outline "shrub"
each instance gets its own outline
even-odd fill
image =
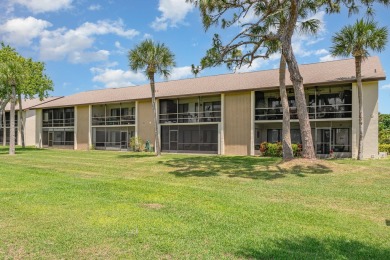
[[[270,143],[264,142],[260,144],[260,150],[261,156],[274,157],[282,157],[283,155],[283,149],[282,144],[281,142],[275,143]],[[294,157],[299,157],[301,156],[302,146],[301,144],[292,144],[292,146]]]
[[[142,139],[138,137],[132,137],[130,140],[130,148],[134,151],[135,151],[139,152],[144,150],[145,149],[144,147],[144,143],[143,139]]]
[[[379,152],[388,152],[386,153],[390,154],[390,144],[380,144],[379,147]]]
[[[292,144],[292,146],[294,157],[301,157],[302,148],[302,144]]]
[[[261,155],[262,155],[266,156],[264,154],[266,153],[267,149],[267,147],[268,143],[266,142],[264,142],[260,144],[260,151]]]

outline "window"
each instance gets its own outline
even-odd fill
[[[347,128],[333,128],[332,131],[332,148],[334,152],[350,152],[350,146],[349,133],[349,129]]]
[[[268,98],[268,107],[271,108],[278,108],[282,107],[282,106],[280,98]]]
[[[218,125],[214,124],[215,125],[197,125],[161,126],[161,136],[162,150],[167,151],[179,151],[183,152],[200,151],[210,153],[218,153]],[[174,135],[177,135],[177,138],[172,139]]]
[[[116,109],[111,109],[111,116],[113,117],[121,115],[120,114],[120,108],[114,108]]]
[[[44,109],[43,112],[43,117],[42,119],[43,123],[43,127],[59,127],[70,126],[74,126],[74,108],[56,108],[54,109]]]
[[[267,142],[272,143],[281,142],[282,140],[282,129],[268,129],[267,132]],[[291,137],[291,142],[294,144],[300,144],[301,142],[301,137],[300,130],[298,129],[291,129],[291,133],[290,131]]]
[[[268,143],[272,143],[281,142],[282,132],[282,130],[280,129],[268,129],[267,132],[267,141]]]
[[[189,109],[189,104],[187,103],[185,104],[180,104],[178,105],[179,113],[187,113]]]
[[[121,116],[129,115],[129,108],[122,108],[121,111]]]
[[[301,136],[300,129],[291,129],[291,142],[294,144],[298,144],[302,143],[301,138]]]

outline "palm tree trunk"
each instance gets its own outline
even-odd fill
[[[21,94],[18,95],[19,110],[19,114],[20,128],[21,137],[22,147],[25,148],[25,143],[24,126],[24,121],[23,114],[22,101]]]
[[[159,156],[161,155],[160,142],[158,134],[158,117],[156,104],[155,91],[155,84],[154,75],[152,72],[149,76],[150,80],[151,91],[152,97],[152,104],[154,119],[154,126],[155,144],[155,153],[158,157]]]
[[[15,155],[15,110],[16,96],[16,92],[15,88],[16,88],[15,84],[10,85],[12,89],[11,100],[10,119],[10,141],[9,154],[11,155]]]
[[[355,64],[356,76],[358,91],[358,96],[359,116],[359,129],[358,150],[358,155],[357,159],[362,161],[363,157],[363,151],[364,131],[363,104],[363,91],[362,87],[361,70],[362,57],[360,56],[356,56],[355,59]]]
[[[282,136],[283,158],[285,160],[289,160],[294,158],[291,141],[290,122],[290,113],[289,109],[288,98],[285,84],[286,62],[286,61],[283,55],[281,55],[279,73],[280,90],[280,94],[283,110],[283,115]]]

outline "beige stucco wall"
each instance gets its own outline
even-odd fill
[[[76,115],[76,122],[77,126],[75,130],[76,130],[76,138],[75,142],[78,144],[74,146],[77,147],[77,150],[88,150],[89,148],[89,136],[90,124],[89,119],[90,121],[89,112],[89,106],[78,106],[74,108],[77,110]]]
[[[248,90],[248,92],[244,92],[234,93],[225,94],[223,108],[224,106],[224,151],[226,155],[250,155],[251,151],[251,108],[251,94]]]
[[[154,132],[153,113],[151,101],[139,101],[138,103],[136,119],[137,127],[137,133],[138,137],[139,137],[145,141],[148,140],[152,143],[154,143]]]
[[[25,144],[28,146],[32,146],[36,144],[36,133],[37,129],[36,124],[36,110],[28,110],[24,112],[24,116],[25,134]]]
[[[39,148],[42,148],[42,109],[35,109],[35,124],[36,128],[35,135],[35,146]]]
[[[363,154],[363,158],[377,158],[378,154],[378,82],[363,82],[363,95],[364,125],[364,131]],[[353,83],[352,90],[352,134],[352,157],[357,159],[358,145],[358,134],[359,128],[358,111],[359,109],[358,104],[358,100],[357,85]]]

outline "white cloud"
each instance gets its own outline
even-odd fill
[[[10,0],[11,5],[12,4],[18,4],[23,6],[30,10],[31,12],[36,13],[42,13],[47,12],[58,11],[62,9],[66,9],[71,7],[73,0]]]
[[[335,57],[330,54],[327,55],[322,57],[320,57],[320,62],[324,62],[331,61],[339,60],[342,58],[340,57]]]
[[[101,9],[101,5],[97,4],[92,4],[94,5],[91,5],[87,8],[91,11],[97,11]]]
[[[317,49],[314,53],[315,55],[319,55],[330,54],[328,53],[330,52],[325,49],[320,49],[318,51]]]
[[[76,51],[69,54],[68,58],[70,62],[75,63],[83,63],[99,61],[108,60],[108,58],[110,54],[110,52],[106,50],[97,50],[99,51],[91,52],[80,52]]]
[[[270,60],[269,59],[265,59],[260,58],[256,59],[252,62],[251,66],[247,65],[241,67],[236,69],[235,72],[240,73],[255,71],[259,70],[260,68],[269,64]]]
[[[183,0],[159,0],[159,6],[158,10],[162,13],[160,17],[156,17],[155,21],[152,22],[151,26],[154,30],[158,31],[165,30],[169,27],[176,27],[178,23],[183,23],[186,16],[189,12],[193,10],[193,5]]]
[[[32,17],[31,16],[26,18],[17,18],[6,21],[4,24],[0,25],[0,34],[2,40],[12,45],[21,46],[27,46],[31,44],[33,39],[40,36],[44,30],[48,27],[53,26],[50,22]]]
[[[115,41],[115,43],[114,44],[116,48],[115,53],[118,54],[122,55],[126,53],[127,49],[126,51],[126,48],[122,47],[121,43],[119,41]]]
[[[182,79],[186,78],[193,77],[193,75],[191,71],[191,67],[189,66],[185,66],[183,67],[179,67],[173,68],[169,77],[169,80],[173,80]]]
[[[71,63],[85,63],[93,61],[105,60],[108,58],[109,52],[105,50],[91,50],[95,41],[94,36],[109,34],[115,34],[122,37],[131,38],[139,34],[139,32],[132,29],[126,30],[122,21],[99,21],[96,23],[87,22],[75,29],[60,28],[53,31],[43,31],[40,43],[40,55],[43,60],[58,60],[67,58]]]
[[[143,39],[151,39],[154,37],[150,34],[146,33],[143,35]]]
[[[382,89],[390,90],[390,84],[388,84],[381,86],[381,90]]]
[[[116,88],[120,87],[133,86],[143,82],[147,80],[143,73],[139,72],[136,73],[131,71],[126,71],[119,69],[114,69],[106,68],[104,69],[100,68],[94,67],[89,70],[94,74],[92,81],[97,82],[103,83],[106,88]]]

